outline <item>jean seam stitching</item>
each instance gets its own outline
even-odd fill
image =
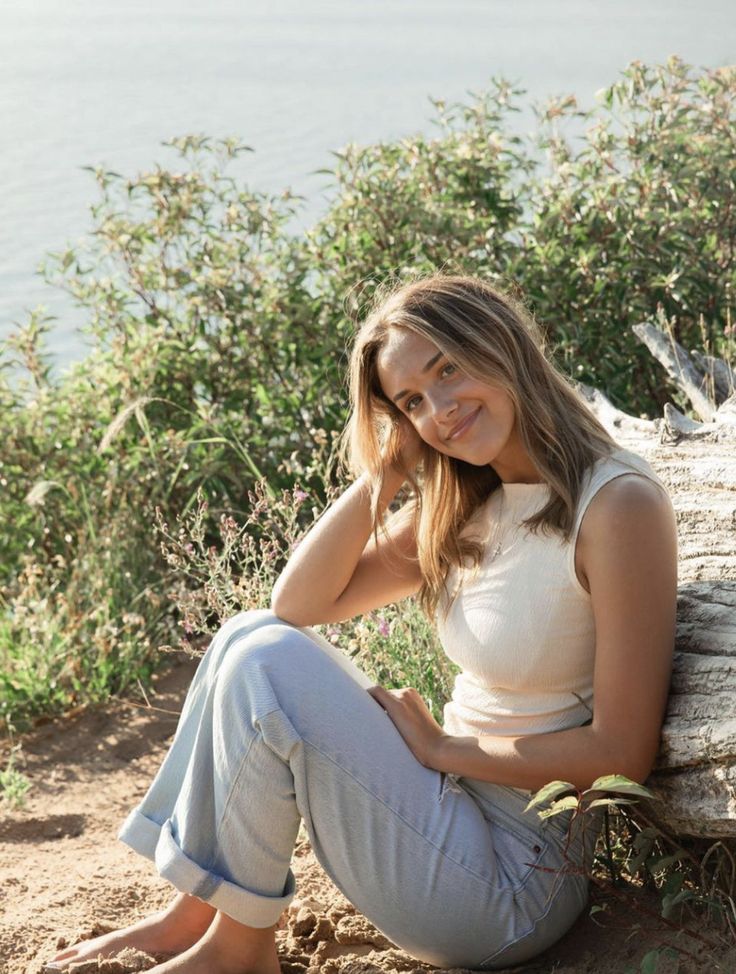
[[[495,892],[507,892],[512,896],[512,889],[506,890],[494,884],[487,878],[482,876],[464,864],[456,860],[444,850],[438,846],[428,837],[415,827],[399,812],[378,796],[374,794],[352,772],[345,768],[314,744],[302,738],[303,742],[314,750],[349,777],[364,791],[400,820],[405,826],[422,839],[442,856],[451,862]]]
[[[248,747],[239,764],[238,769],[234,777],[225,802],[222,813],[215,832],[215,843],[219,848],[222,827],[227,817],[239,779],[243,773],[244,767],[257,735],[263,737],[257,730],[248,743]]]
[[[546,918],[555,902],[554,896],[549,902],[547,908],[541,916],[537,917],[531,927],[523,934],[497,950],[481,961],[481,966],[493,961],[505,952],[517,945],[534,934],[540,922]],[[523,961],[518,963],[524,963]]]

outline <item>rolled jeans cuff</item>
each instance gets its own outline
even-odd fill
[[[117,838],[135,851],[154,862],[159,874],[181,892],[195,896],[238,922],[257,928],[273,926],[294,897],[296,885],[292,869],[288,870],[284,894],[279,897],[263,895],[243,888],[205,869],[186,855],[178,845],[172,834],[170,820],[161,826],[134,809],[123,823]]]

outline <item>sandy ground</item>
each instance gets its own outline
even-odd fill
[[[24,809],[12,811],[0,804],[0,973],[7,974],[38,972],[59,947],[125,924],[163,906],[173,896],[172,888],[157,876],[151,864],[117,841],[115,833],[128,811],[145,792],[175,731],[177,716],[196,664],[182,657],[158,677],[148,702],[118,701],[104,709],[84,712],[41,724],[23,740],[23,770],[33,783]],[[283,974],[382,974],[431,970],[395,948],[341,896],[315,861],[306,839],[299,840],[293,863],[298,885],[297,898],[283,918],[278,940]],[[641,911],[657,908],[657,901],[595,889],[590,904],[604,909],[584,914],[563,941],[532,964],[515,969],[543,974],[617,974],[639,970],[643,956],[652,948],[669,943],[680,947],[680,960],[659,962],[657,974],[736,971],[736,953],[722,947],[713,950],[687,936],[678,936]],[[98,970],[119,973],[148,968],[155,960],[132,954],[116,964],[103,963]],[[86,974],[91,965],[80,966],[74,974]]]

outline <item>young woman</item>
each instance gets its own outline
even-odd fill
[[[675,519],[666,491],[645,460],[618,447],[545,357],[538,329],[523,309],[479,279],[437,274],[400,287],[379,301],[358,334],[351,358],[352,415],[348,431],[352,464],[361,473],[300,544],[275,586],[272,609],[239,614],[220,629],[202,660],[187,697],[174,742],[146,796],[124,823],[119,838],[150,859],[179,892],[168,908],[127,928],[57,954],[57,967],[131,946],[172,956],[154,969],[161,974],[277,974],[274,930],[296,889],[289,864],[301,818],[320,863],[348,898],[394,942],[422,961],[440,966],[491,969],[521,963],[556,942],[584,909],[595,829],[568,815],[543,819],[525,809],[531,792],[557,778],[583,789],[608,772],[644,781],[654,761],[668,688],[675,627],[677,558]],[[415,689],[381,689],[307,626],[347,619],[412,595],[435,617],[444,649],[462,668],[440,728]],[[408,481],[414,498],[391,515],[388,508]]]

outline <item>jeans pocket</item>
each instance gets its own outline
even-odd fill
[[[515,892],[523,889],[533,872],[539,869],[548,845],[547,839],[541,834],[514,828],[503,822],[496,820],[491,823],[492,833],[498,866],[505,876],[509,886]]]

